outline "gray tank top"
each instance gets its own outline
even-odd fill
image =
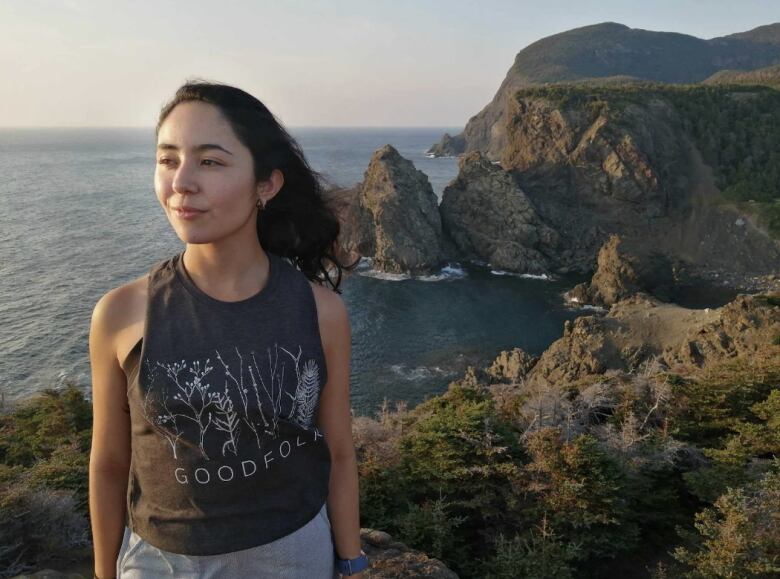
[[[256,295],[236,303],[214,299],[196,286],[183,266],[182,253],[154,264],[149,274],[145,333],[122,365],[127,376],[132,448],[127,498],[128,527],[154,546],[170,552],[191,555],[214,555],[250,548],[276,540],[302,527],[316,515],[327,498],[331,463],[324,432],[314,425],[321,391],[328,379],[312,288],[304,274],[285,259],[266,250],[271,266],[267,285]]]

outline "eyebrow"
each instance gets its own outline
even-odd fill
[[[233,155],[234,154],[223,147],[217,144],[202,144],[194,147],[193,146],[193,150],[198,151],[202,151],[215,149],[223,151],[228,154]],[[175,145],[167,143],[160,143],[157,147],[158,150],[179,150],[179,148]]]

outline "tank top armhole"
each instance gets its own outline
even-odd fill
[[[302,272],[299,273],[303,279],[308,289],[308,294],[310,297],[310,308],[313,318],[312,322],[316,333],[316,348],[322,360],[323,375],[322,380],[322,388],[327,384],[328,374],[327,364],[319,319],[319,314],[316,297],[314,290],[310,281]]]

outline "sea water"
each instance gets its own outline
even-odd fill
[[[152,264],[182,249],[154,194],[154,134],[151,128],[113,128],[109,129],[0,129],[0,156],[4,178],[0,179],[0,315],[4,324],[0,339],[0,388],[8,402],[73,381],[89,395],[91,382],[88,348],[90,317],[95,303],[105,292],[146,273]],[[579,280],[554,277],[550,279],[505,275],[486,264],[450,263],[432,276],[411,277],[374,272],[370,260],[363,260],[355,274],[344,278],[341,287],[352,325],[351,398],[356,414],[372,414],[386,397],[391,404],[404,399],[411,405],[445,390],[450,381],[460,378],[468,365],[487,365],[501,350],[518,346],[536,355],[562,334],[564,320],[593,311],[566,308],[560,294]],[[457,134],[459,128],[290,128],[313,168],[337,185],[350,186],[362,180],[373,151],[389,143],[428,176],[437,197],[457,172],[456,158],[427,158],[424,152],[446,132]]]

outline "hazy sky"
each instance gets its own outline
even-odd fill
[[[131,2],[115,0],[0,0],[0,126],[152,126],[160,107],[186,78],[195,76],[236,85],[260,98],[287,126],[462,126],[492,98],[519,50],[538,39],[576,27],[608,21],[648,30],[673,31],[708,39],[780,21],[780,0],[651,0],[584,0],[444,1],[408,0],[252,1],[210,0]]]

